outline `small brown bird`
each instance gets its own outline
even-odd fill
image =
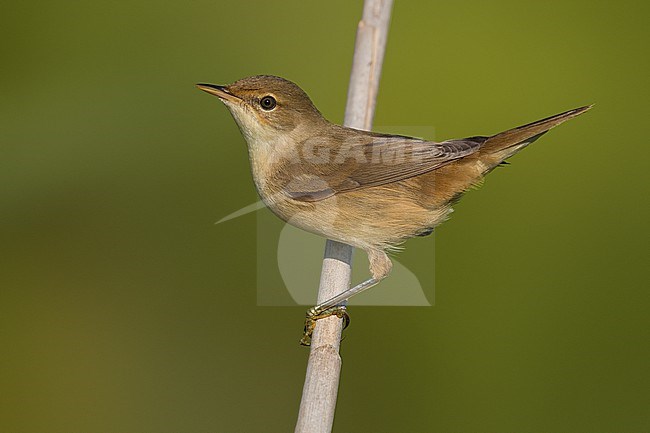
[[[321,114],[304,91],[292,82],[275,76],[251,76],[227,86],[197,84],[198,88],[220,98],[231,112],[247,142],[253,178],[258,192],[264,203],[281,219],[304,230],[363,249],[368,254],[372,278],[311,309],[308,313],[315,318],[327,313],[350,297],[376,284],[390,273],[392,263],[386,252],[412,237],[430,234],[434,228],[448,217],[453,203],[467,190],[481,181],[484,176],[508,158],[528,145],[552,128],[588,110],[591,106],[582,107],[491,136],[478,136],[436,143],[416,138],[357,130],[330,123]]]

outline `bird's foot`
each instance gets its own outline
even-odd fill
[[[346,305],[336,305],[336,306],[321,310],[313,308],[307,311],[303,336],[300,341],[300,344],[304,346],[310,346],[312,334],[315,327],[316,321],[325,318],[332,316],[335,316],[343,319],[343,329],[347,328],[350,322],[350,318],[346,310]]]

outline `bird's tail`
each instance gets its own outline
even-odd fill
[[[485,175],[501,164],[508,158],[531,143],[552,128],[589,110],[593,106],[585,106],[553,116],[488,137],[483,136],[471,137],[463,140],[481,143],[478,151],[439,168],[433,172],[433,179],[428,183],[435,191],[427,195],[431,200],[426,204],[434,209],[452,203],[471,187],[480,185]]]
[[[593,105],[589,105],[561,113],[532,123],[508,130],[487,138],[481,147],[480,152],[486,159],[490,159],[497,164],[516,153],[548,131],[558,125],[581,114],[590,109]]]

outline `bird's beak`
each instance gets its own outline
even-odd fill
[[[234,95],[228,90],[226,86],[223,86],[211,84],[200,83],[196,84],[197,88],[204,91],[208,93],[216,96],[225,101],[237,102],[241,100],[240,98]]]

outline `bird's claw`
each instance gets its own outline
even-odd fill
[[[332,316],[335,316],[343,319],[343,329],[345,329],[349,326],[350,318],[346,310],[346,305],[336,305],[338,306],[331,307],[321,311],[315,308],[308,310],[306,314],[305,324],[303,336],[300,341],[300,344],[304,346],[310,346],[312,334],[315,327],[316,321],[325,318]]]

